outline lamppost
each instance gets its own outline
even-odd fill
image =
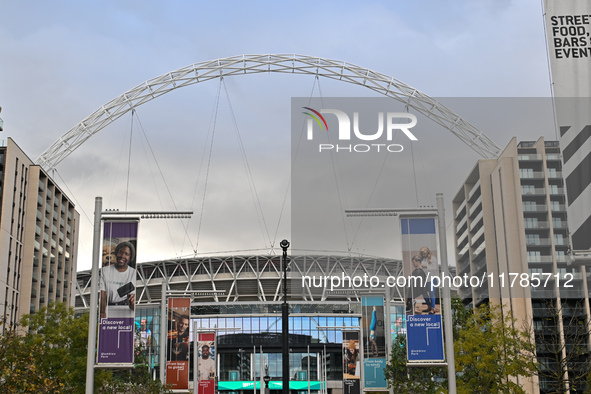
[[[287,301],[287,251],[290,245],[289,241],[284,239],[279,243],[283,251],[282,261],[283,275],[283,293],[282,316],[282,391],[283,394],[289,394],[290,369],[289,364],[289,320],[289,307]]]
[[[87,350],[86,394],[93,394],[94,390],[94,374],[97,330],[98,290],[101,234],[101,222],[104,216],[123,216],[147,219],[163,219],[190,218],[193,212],[189,211],[180,212],[176,211],[154,212],[156,211],[120,211],[116,210],[102,211],[102,197],[96,196],[95,201],[93,239],[92,265],[91,274],[91,296],[89,309],[90,313],[89,320],[89,330]]]
[[[429,208],[389,209],[371,209],[345,210],[347,216],[396,216],[401,212],[415,213],[437,217],[438,222],[441,268],[443,277],[450,277],[447,259],[447,245],[444,206],[443,193],[437,193],[436,196],[437,209]],[[448,390],[450,394],[456,394],[456,383],[455,360],[453,345],[453,329],[450,317],[443,320],[446,349],[448,377]],[[451,305],[450,286],[443,281],[442,286],[443,298],[442,302],[443,306],[443,315],[447,317],[451,316]],[[436,363],[431,363],[431,365],[441,365]]]

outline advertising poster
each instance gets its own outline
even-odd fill
[[[544,0],[545,22],[552,78],[553,94],[563,162],[562,175],[565,181],[568,203],[567,212],[573,250],[591,250],[591,173],[591,100],[591,2],[587,0]]]
[[[345,394],[360,394],[360,383],[361,361],[360,353],[359,332],[357,331],[343,331],[343,380],[343,389]]]
[[[215,333],[200,333],[198,337],[198,350],[199,354],[198,363],[198,379],[199,383],[198,392],[200,394],[215,394],[216,365],[215,354]]]
[[[385,321],[384,300],[382,296],[376,297],[361,297],[362,309],[362,321],[364,348],[363,356],[364,374],[364,384],[365,388],[387,388],[387,383],[385,378],[384,369],[386,365],[385,326]]]
[[[171,386],[172,389],[188,389],[189,385],[190,335],[189,327],[190,325],[190,308],[191,298],[169,298],[168,303],[168,324],[167,347],[166,384]]]
[[[443,337],[440,296],[440,272],[438,260],[436,221],[434,217],[407,217],[403,216],[400,220],[404,274],[407,279],[405,299],[406,315],[407,354],[409,362],[440,362],[444,360]]]
[[[135,299],[137,242],[138,221],[104,221],[103,250],[100,279],[100,312],[97,359],[97,364],[133,364],[134,359],[135,313]]]

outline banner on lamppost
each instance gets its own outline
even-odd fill
[[[591,175],[591,104],[591,2],[587,0],[544,0],[545,21],[557,125],[560,136],[560,145],[563,163],[561,176],[564,180],[568,202],[567,215],[573,250],[591,250]]]
[[[188,389],[189,385],[190,336],[189,328],[190,324],[190,307],[191,299],[184,297],[168,298],[168,329],[167,352],[166,375],[166,384],[172,388],[181,390]]]
[[[444,361],[443,330],[441,315],[439,289],[441,285],[438,257],[436,222],[434,217],[418,217],[402,216],[400,220],[404,274],[407,282],[405,293],[406,303],[406,321],[407,357],[409,362],[439,362]]]
[[[360,381],[361,365],[359,331],[344,330],[342,331],[343,339],[342,347],[343,351],[343,389],[345,394],[360,394]]]
[[[363,351],[364,383],[364,388],[387,388],[384,370],[386,366],[385,321],[384,300],[383,296],[364,296],[361,298],[362,314],[362,323],[364,347]]]
[[[198,336],[198,384],[198,394],[215,394],[215,380],[217,375],[216,371],[215,344],[215,333],[200,333]]]
[[[97,364],[133,364],[134,356],[134,335],[136,268],[138,220],[127,221],[105,221],[103,228],[103,248],[100,284],[100,313],[97,360]]]

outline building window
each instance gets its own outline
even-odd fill
[[[528,256],[528,262],[540,262],[541,260],[541,256],[540,251],[529,251],[527,252]]]
[[[539,234],[526,234],[526,243],[529,245],[540,245],[540,239]]]

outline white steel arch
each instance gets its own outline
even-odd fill
[[[346,62],[308,56],[298,55],[264,54],[266,55],[242,55],[218,59],[194,64],[162,75],[147,81],[122,94],[99,108],[63,135],[36,159],[36,164],[40,165],[47,171],[52,170],[66,157],[94,134],[134,108],[175,89],[221,77],[237,75],[275,72],[280,73],[315,75],[363,86],[404,103],[450,131],[480,155],[486,158],[498,157],[501,149],[482,132],[436,100],[392,77],[361,67]]]

